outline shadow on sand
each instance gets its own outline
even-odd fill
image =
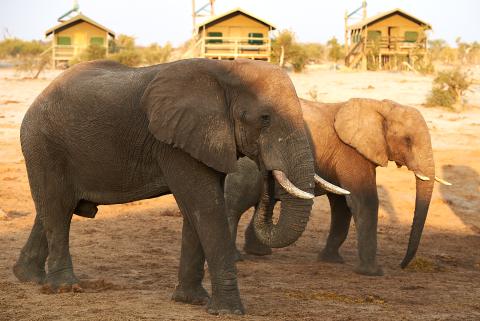
[[[480,234],[480,174],[470,166],[462,165],[444,165],[442,168],[442,176],[453,184],[453,186],[448,186],[440,185],[440,191],[444,201],[464,224],[471,228],[475,233]]]
[[[389,218],[389,223],[395,225],[399,222],[398,219],[399,216],[394,207],[393,204],[389,191],[383,186],[378,184],[377,189],[377,190],[379,198],[379,207],[383,208],[384,211],[388,214]]]

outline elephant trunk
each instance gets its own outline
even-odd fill
[[[435,171],[432,150],[431,152],[431,146],[427,156],[424,160],[424,164],[419,164],[418,169],[414,169],[416,180],[416,191],[415,210],[406,254],[401,264],[401,268],[405,268],[410,262],[416,254],[421,238],[427,215],[431,199],[435,178]],[[425,179],[426,176],[429,180]]]
[[[254,224],[255,232],[259,240],[266,245],[273,248],[285,247],[293,243],[301,236],[305,229],[308,222],[313,203],[314,177],[313,157],[307,141],[305,140],[295,140],[296,152],[287,152],[283,155],[289,155],[291,159],[285,162],[287,164],[286,169],[282,171],[288,179],[296,187],[307,194],[312,194],[311,198],[307,197],[301,198],[283,185],[279,190],[278,196],[281,203],[281,208],[279,218],[276,224],[273,223],[273,210],[275,203],[274,187],[276,178],[278,181],[278,170],[272,169],[273,170],[262,169],[263,179],[263,185],[261,197],[254,214]],[[299,152],[298,147],[304,145],[304,149]]]

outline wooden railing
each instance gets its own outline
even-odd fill
[[[53,51],[54,59],[57,60],[69,60],[76,56],[79,51],[84,48],[80,48],[76,46],[70,45],[57,45],[53,46]]]
[[[271,47],[270,39],[267,37],[262,38],[244,37],[204,37],[202,42],[201,49],[202,54],[206,57],[235,58],[243,57],[250,58],[269,59]]]
[[[376,39],[367,39],[366,46],[368,48],[388,49],[389,50],[398,51],[414,49],[426,49],[426,40],[425,38],[414,41],[416,42],[409,41],[404,37],[380,37]]]

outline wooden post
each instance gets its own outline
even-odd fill
[[[53,69],[56,69],[55,60],[55,56],[56,52],[55,54],[56,38],[55,31],[53,31],[52,38],[52,65]]]
[[[196,31],[196,15],[195,0],[192,0],[192,25],[193,23],[192,35],[195,35]]]
[[[345,30],[344,41],[345,53],[347,56],[349,51],[348,34],[348,12],[349,11],[345,10],[344,21],[344,26]]]
[[[105,46],[106,52],[105,57],[107,58],[109,54],[108,51],[108,49],[109,35],[108,31],[106,31]]]
[[[362,11],[363,19],[364,20],[365,20],[367,16],[367,12],[366,9],[367,5],[366,0],[363,0],[362,3],[363,13]]]

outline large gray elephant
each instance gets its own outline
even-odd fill
[[[383,275],[382,270],[376,260],[377,243],[378,198],[376,184],[376,166],[386,166],[389,160],[395,161],[398,166],[405,166],[416,175],[416,196],[414,217],[407,252],[401,264],[402,268],[406,267],[417,251],[428,210],[435,178],[445,184],[450,184],[436,177],[430,137],[426,123],[419,111],[411,107],[404,106],[388,100],[352,99],[346,102],[329,104],[301,101],[306,124],[309,129],[314,150],[316,171],[323,177],[351,192],[351,195],[336,195],[316,186],[315,196],[327,194],[331,209],[331,225],[326,245],[319,255],[320,260],[331,262],[344,262],[338,251],[348,234],[352,213],[356,224],[359,263],[355,269],[357,273],[368,275]],[[258,202],[261,191],[261,179],[255,163],[245,158],[239,161],[239,171],[226,177],[225,194],[230,228],[235,238],[239,219],[243,212]],[[252,221],[246,231],[246,243],[244,248],[247,253],[261,255],[271,254],[271,249],[257,240]]]
[[[280,68],[268,63],[249,61],[217,61],[201,59],[192,59],[142,68],[130,68],[114,62],[102,61],[80,64],[63,73],[46,88],[27,111],[21,127],[21,143],[37,215],[30,235],[14,267],[14,273],[19,280],[43,283],[54,292],[81,290],[74,274],[69,248],[69,231],[72,214],[94,217],[99,204],[123,203],[173,193],[184,217],[179,276],[179,282],[173,295],[173,300],[196,304],[207,303],[209,313],[243,313],[237,282],[233,247],[225,213],[224,188],[225,174],[235,171],[237,158],[244,155],[256,160],[270,187],[274,176],[293,189],[279,194],[283,204],[280,222],[276,225],[265,223],[265,213],[258,213],[258,219],[263,222],[257,232],[270,247],[288,246],[302,234],[311,210],[314,187],[314,168],[312,152],[304,126],[300,103],[290,79]],[[205,259],[208,263],[212,286],[211,300],[202,285]],[[47,258],[48,274],[44,270]]]

